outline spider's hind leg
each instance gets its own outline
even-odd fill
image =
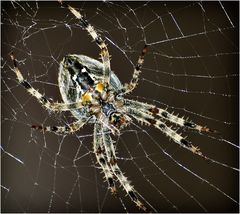
[[[92,38],[96,43],[100,49],[101,50],[100,55],[102,60],[104,71],[104,83],[109,84],[110,82],[111,71],[110,64],[110,57],[109,52],[107,46],[101,36],[94,28],[91,24],[88,23],[88,22],[82,14],[74,8],[69,5],[66,3],[60,0],[59,1],[59,3],[63,6],[69,9],[70,11],[80,22],[81,27],[87,31]]]
[[[17,62],[12,52],[10,55],[10,56],[14,66],[14,71],[16,75],[18,82],[34,97],[46,108],[52,111],[67,111],[72,109],[81,108],[82,106],[82,104],[80,102],[76,103],[59,103],[55,102],[55,103],[52,102],[46,97],[33,87],[32,86],[23,76],[19,68],[18,67]]]

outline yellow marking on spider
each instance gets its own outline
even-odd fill
[[[104,88],[104,84],[100,82],[100,83],[97,84],[95,88],[98,92],[102,93]]]
[[[87,93],[83,94],[81,98],[83,103],[91,102],[92,100],[92,94],[89,92],[85,92]]]

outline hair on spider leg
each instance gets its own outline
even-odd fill
[[[189,120],[189,118],[185,118],[184,120],[184,117],[180,118],[178,113],[175,116],[174,112],[169,112],[166,108],[165,110],[157,108],[158,107],[151,107],[148,109],[150,113],[151,112],[154,117],[159,116],[166,120],[168,120],[171,122],[178,124],[182,126],[182,128],[187,128],[191,130],[192,128],[192,130],[204,133],[210,133],[219,134],[221,133],[217,131],[209,128],[206,126],[202,126],[195,123]],[[180,122],[181,120],[181,124]]]
[[[201,132],[212,133],[220,135],[220,132],[216,130],[211,129],[206,126],[201,127],[201,131],[200,129]]]
[[[10,55],[9,53],[11,59],[13,62],[15,69],[17,66],[17,64],[14,54],[13,50],[11,53],[10,51]]]

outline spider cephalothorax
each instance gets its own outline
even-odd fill
[[[32,128],[64,134],[69,134],[77,131],[87,123],[94,123],[93,144],[94,151],[98,163],[101,167],[112,193],[116,193],[115,180],[119,181],[133,202],[141,209],[146,211],[146,208],[141,201],[138,193],[127,178],[122,172],[117,163],[117,158],[115,152],[115,147],[112,139],[111,134],[119,133],[122,128],[131,123],[132,119],[147,125],[151,125],[158,129],[176,143],[186,149],[206,159],[211,160],[202,154],[199,149],[166,124],[167,121],[180,127],[187,128],[200,132],[214,132],[208,128],[201,126],[177,116],[153,105],[137,101],[124,98],[124,95],[131,92],[137,85],[139,77],[144,60],[144,56],[147,51],[147,46],[145,45],[134,69],[131,81],[123,86],[118,78],[110,68],[110,62],[108,50],[106,45],[102,38],[80,13],[80,12],[67,4],[60,1],[61,5],[69,9],[74,16],[78,19],[83,29],[86,30],[99,47],[102,63],[92,58],[83,55],[71,54],[65,56],[60,64],[58,79],[58,83],[63,103],[52,102],[46,97],[32,87],[30,83],[24,79],[22,74],[19,69],[13,53],[11,57],[14,67],[14,71],[20,84],[46,108],[52,111],[70,111],[76,120],[71,124],[60,126],[44,127],[40,125],[33,125]]]

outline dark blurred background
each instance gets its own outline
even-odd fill
[[[79,28],[77,21],[67,9],[61,8],[58,2],[1,2],[2,9],[1,42],[2,63],[1,80],[2,149],[1,166],[1,212],[135,212],[139,211],[121,188],[118,188],[118,197],[111,196],[92,151],[92,141],[93,125],[88,125],[73,135],[69,136],[56,135],[52,133],[41,133],[30,128],[32,124],[57,125],[74,121],[70,113],[54,114],[47,111],[18,84],[8,54],[13,51],[23,75],[29,80],[34,87],[55,101],[62,101],[57,84],[59,63],[66,54],[83,54],[99,60],[99,49],[86,32]],[[206,135],[184,130],[178,130],[202,150],[204,154],[220,162],[238,168],[239,154],[238,149],[227,142],[238,145],[238,74],[239,2],[68,2],[73,6],[81,10],[91,24],[105,37],[111,56],[111,67],[123,83],[130,81],[134,66],[145,42],[149,45],[138,88],[128,98],[151,103],[218,131],[219,135]],[[237,212],[240,206],[228,197],[239,200],[239,176],[236,171],[204,160],[181,148],[154,128],[134,124],[124,131],[120,137],[115,137],[119,165],[136,189],[144,198],[144,202],[148,208],[152,206],[159,212]],[[184,168],[182,164],[204,179],[199,179]],[[19,162],[8,154],[20,159],[24,164]],[[222,193],[205,181],[221,189]],[[164,153],[170,154],[176,162]],[[201,207],[194,199],[206,208]],[[174,209],[173,204],[179,209]]]

